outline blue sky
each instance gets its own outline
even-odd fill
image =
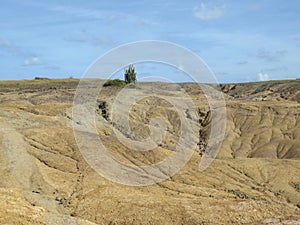
[[[2,0],[0,10],[0,79],[31,79],[37,76],[54,78],[74,76],[81,77],[88,66],[97,58],[109,50],[123,44],[130,42],[146,40],[162,40],[176,43],[193,51],[201,57],[215,73],[219,82],[239,82],[276,79],[291,79],[300,77],[300,1],[290,0],[283,1],[276,0],[212,1],[146,0],[118,1],[114,0],[107,1],[95,0],[86,1],[78,0],[59,0],[47,1],[29,0],[25,1],[17,0]],[[179,73],[171,74],[157,66],[155,73],[177,81],[186,81]],[[152,65],[136,68],[141,70],[154,69]],[[141,71],[146,74],[150,71]]]

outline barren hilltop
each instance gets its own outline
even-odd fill
[[[117,184],[99,175],[86,161],[79,150],[74,137],[72,107],[74,96],[79,80],[73,79],[49,80],[43,79],[28,81],[0,81],[0,88],[0,224],[78,224],[82,225],[103,224],[300,224],[300,80],[276,81],[219,85],[226,101],[227,119],[225,138],[216,158],[206,170],[199,172],[199,163],[205,151],[210,131],[211,120],[209,107],[205,97],[197,84],[187,83],[175,85],[164,83],[140,83],[137,88],[155,91],[163,90],[165,95],[174,96],[182,91],[188,94],[198,108],[198,115],[191,116],[187,110],[187,119],[199,122],[199,131],[190,138],[199,139],[197,147],[188,163],[176,174],[163,182],[144,187],[140,186],[133,187]],[[156,148],[150,151],[134,151],[118,141],[111,128],[110,107],[122,87],[108,86],[103,88],[97,100],[95,121],[99,136],[111,155],[124,163],[140,166],[156,163],[164,159],[174,151],[180,135],[179,116],[174,108],[166,100],[152,97],[145,98],[137,102],[130,113],[130,125],[134,134],[125,138],[138,140],[149,136],[149,122],[152,117],[158,117],[166,124],[165,137]],[[114,124],[120,135],[125,135],[124,127]]]

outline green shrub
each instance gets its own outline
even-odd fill
[[[125,79],[125,82],[128,84],[135,84],[137,79],[136,78],[136,73],[135,69],[133,65],[130,65],[128,69],[127,68],[124,75]]]
[[[49,78],[39,77],[35,77],[34,80],[51,80]]]
[[[122,87],[126,86],[126,82],[122,80],[118,79],[113,79],[115,80],[109,80],[105,83],[104,84],[103,86],[105,87],[109,86],[113,86]]]

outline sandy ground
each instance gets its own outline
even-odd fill
[[[73,99],[78,81],[71,79],[64,80],[14,81],[0,82],[0,175],[0,224],[300,224],[300,107],[299,103],[300,81],[278,81],[259,83],[221,85],[227,107],[225,139],[215,160],[205,171],[199,172],[199,163],[203,156],[211,128],[211,115],[206,98],[197,84],[183,84],[175,86],[159,83],[140,84],[139,89],[151,94],[163,90],[166,99],[146,97],[135,103],[129,114],[130,134],[122,116],[127,113],[126,102],[132,99],[126,95],[120,102],[115,114],[109,114],[120,90],[116,87],[105,87],[99,95],[95,118],[98,135],[109,153],[119,161],[139,167],[160,162],[172,154],[176,149],[180,135],[180,114],[167,100],[181,95],[184,91],[194,103],[197,110],[197,115],[192,114],[192,110],[182,103],[180,108],[189,121],[197,122],[198,131],[188,130],[191,142],[198,141],[191,158],[179,172],[162,182],[143,187],[134,187],[117,184],[99,175],[85,160],[75,141],[72,124],[81,121],[74,121],[72,110]],[[161,141],[159,135],[154,138],[158,146],[149,151],[134,151],[119,141],[116,134],[133,143],[138,143],[153,132],[160,131],[159,126],[164,126],[164,135]],[[100,107],[101,102],[107,102],[104,109]],[[111,128],[115,118],[115,133]],[[160,120],[151,120],[159,116]]]

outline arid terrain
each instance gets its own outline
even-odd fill
[[[187,113],[188,119],[193,120],[199,124],[199,130],[192,138],[199,139],[197,147],[190,160],[177,174],[162,182],[147,186],[128,186],[115,183],[101,176],[86,162],[78,148],[74,137],[72,109],[74,96],[79,80],[73,79],[49,80],[44,78],[28,81],[0,81],[0,224],[22,225],[33,224],[76,224],[80,225],[105,224],[300,224],[300,80],[278,81],[219,85],[226,99],[227,119],[225,139],[215,160],[206,170],[199,172],[199,163],[203,154],[211,128],[210,110],[205,97],[197,84],[191,83],[178,84],[174,89],[171,84],[161,83],[149,83],[137,84],[138,88],[150,88],[155,94],[156,90],[164,90],[166,95],[173,96],[184,90],[190,97],[198,108],[198,115],[191,116]],[[122,88],[109,86],[103,88],[99,95],[95,109],[96,115],[96,126],[101,140],[111,154],[117,159],[126,163],[140,166],[159,162],[173,152],[179,137],[179,117],[174,108],[164,100],[148,97],[136,103],[130,114],[130,125],[134,134],[126,138],[146,138],[149,134],[149,122],[152,117],[159,117],[167,125],[165,139],[153,150],[146,152],[133,151],[119,142],[112,133],[111,126],[110,109],[115,97]],[[122,136],[124,127],[114,124]]]

